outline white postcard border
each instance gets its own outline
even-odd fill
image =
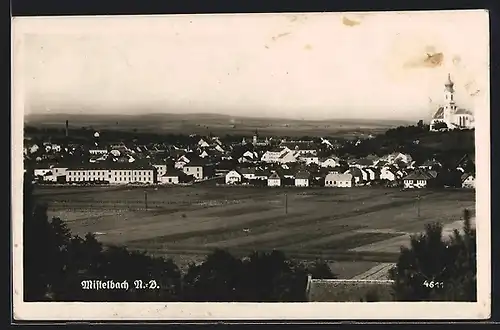
[[[481,107],[482,111],[476,113],[476,144],[477,187],[476,192],[476,218],[481,220],[476,221],[478,240],[478,267],[477,271],[478,285],[478,301],[474,303],[434,302],[405,303],[399,302],[357,303],[169,303],[66,303],[59,302],[39,303],[28,303],[23,301],[23,243],[22,230],[23,158],[22,154],[24,117],[22,69],[21,60],[23,52],[23,35],[30,33],[40,33],[40,29],[47,20],[61,19],[72,20],[77,18],[39,18],[17,18],[13,20],[12,62],[13,66],[12,75],[13,96],[12,113],[12,174],[12,215],[13,281],[13,310],[15,320],[73,320],[77,321],[96,320],[148,320],[152,321],[167,320],[179,321],[188,320],[309,320],[364,319],[368,320],[387,319],[419,319],[423,320],[444,319],[484,319],[490,316],[491,293],[490,239],[490,117],[489,90],[483,95]],[[484,15],[485,32],[489,30],[488,11],[478,10],[475,15]],[[103,19],[96,17],[79,18],[92,26],[92,20]],[[148,20],[143,16],[135,16],[127,19]],[[489,54],[485,55],[485,61],[489,62]],[[56,31],[47,25],[47,31]],[[489,87],[489,77],[484,77],[488,80],[485,85]],[[484,47],[489,50],[489,44]]]

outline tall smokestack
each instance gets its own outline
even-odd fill
[[[65,133],[67,139],[68,136],[68,128],[69,124],[68,120],[66,120],[65,125]]]

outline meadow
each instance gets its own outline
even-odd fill
[[[255,250],[266,251],[277,249],[284,251],[291,258],[307,261],[319,259],[332,262],[332,270],[344,278],[367,277],[383,265],[388,265],[396,261],[401,246],[409,243],[409,235],[423,231],[425,223],[436,221],[443,223],[447,231],[460,227],[463,208],[475,211],[475,191],[465,190],[422,190],[402,191],[398,188],[358,187],[352,188],[267,188],[194,185],[183,187],[38,187],[35,192],[39,199],[49,203],[49,216],[55,216],[65,220],[73,233],[82,236],[91,231],[103,244],[115,244],[174,259],[183,268],[190,263],[203,260],[207,253],[217,248],[223,248],[238,256],[244,256]]]

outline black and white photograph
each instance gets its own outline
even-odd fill
[[[490,155],[489,18],[485,10],[447,11],[160,15],[89,17],[25,17],[13,19],[12,157],[14,317],[20,319],[120,320],[335,319],[484,319],[490,316]]]

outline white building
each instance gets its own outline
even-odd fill
[[[321,167],[327,168],[329,167],[333,168],[339,166],[340,164],[339,160],[331,157],[329,157],[320,162]]]
[[[305,171],[299,171],[295,176],[295,186],[298,187],[309,187],[310,185],[311,174],[309,172]]]
[[[380,179],[383,180],[394,181],[397,179],[397,175],[395,170],[394,170],[389,167],[385,166],[380,169]]]
[[[282,180],[279,174],[275,172],[269,176],[267,180],[268,186],[272,187],[281,186],[281,182]]]
[[[470,188],[474,189],[475,187],[475,176],[472,174],[463,174],[461,180],[462,178],[462,188]]]
[[[93,164],[83,167],[66,168],[66,182],[71,183],[102,182],[113,184],[121,184],[138,183],[151,184],[155,183],[157,178],[156,173],[156,168],[151,166],[140,166],[127,163],[116,163],[103,165]]]
[[[181,180],[181,177],[184,175],[183,172],[181,172],[177,170],[171,170],[173,171],[168,171],[162,175],[160,182],[163,184],[179,184]]]
[[[256,178],[256,169],[254,168],[240,168],[238,172],[246,179],[251,180],[255,180]]]
[[[430,126],[430,131],[439,131],[441,128],[452,129],[456,128],[461,129],[471,129],[475,127],[474,121],[475,122],[473,113],[466,109],[458,108],[455,102],[455,95],[454,84],[451,79],[450,74],[448,74],[448,78],[445,84],[444,99],[443,105],[438,108],[431,121]]]
[[[228,184],[232,184],[241,183],[243,176],[238,170],[232,170],[226,174],[225,179],[225,183]]]
[[[424,188],[428,186],[430,180],[436,179],[435,178],[431,171],[427,172],[422,170],[415,170],[415,171],[411,173],[403,178],[403,187],[406,189],[420,188]]]
[[[209,147],[209,143],[207,143],[204,139],[200,139],[198,143],[198,146],[203,148],[208,147]]]
[[[350,174],[329,173],[325,178],[325,187],[341,187],[345,188],[354,186],[354,177]]]
[[[163,175],[167,173],[167,165],[165,164],[153,164],[152,166],[156,168],[157,172],[157,182],[160,182]]]
[[[182,171],[187,175],[193,176],[196,180],[200,180],[204,179],[206,175],[204,166],[200,164],[195,164],[194,162],[190,162],[190,163],[183,166]]]
[[[299,160],[300,161],[306,163],[306,165],[315,164],[320,165],[320,161],[318,156],[311,154],[300,154],[298,158]]]
[[[297,162],[297,154],[292,151],[287,151],[284,153],[278,158],[277,162],[281,164],[293,163]]]
[[[89,154],[92,155],[103,155],[108,154],[108,150],[106,149],[89,149]]]
[[[291,151],[289,149],[285,147],[286,148],[277,148],[270,150],[266,151],[263,155],[261,159],[263,162],[270,163],[274,163],[278,162],[278,159],[284,154]]]

